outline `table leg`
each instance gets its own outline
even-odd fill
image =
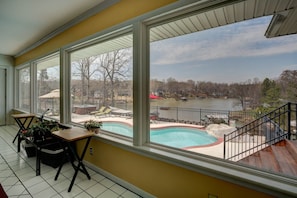
[[[76,167],[70,155],[69,147],[71,147],[70,142],[69,145],[67,143],[67,147],[64,145],[63,144],[64,142],[60,140],[59,141],[60,145],[63,150],[64,154],[65,154],[61,164],[60,165],[56,174],[55,179],[56,180],[57,180],[61,170],[63,166],[65,161],[66,161],[66,159],[67,157],[69,162],[70,161],[73,168],[75,169]]]
[[[25,130],[24,124],[26,123],[27,119],[27,118],[23,121],[25,122],[21,122],[19,119],[15,119],[15,120],[17,123],[19,127],[19,129],[16,135],[13,140],[13,144],[18,137],[22,130]]]
[[[18,140],[17,147],[17,151],[20,152],[21,142],[22,140],[20,132],[19,134],[17,134],[18,139],[17,142]]]
[[[28,129],[30,126],[34,118],[35,117],[30,117],[30,121],[29,121],[27,129],[25,126],[26,123],[29,118],[25,118],[23,122],[19,119],[15,119],[16,123],[18,124],[20,128],[17,133],[12,142],[13,144],[18,137],[18,151],[19,153],[21,149],[21,145],[22,137],[21,138],[22,131],[27,130],[28,130]]]
[[[69,189],[68,187],[68,192],[72,191],[71,190],[77,175],[79,170],[81,170],[85,175],[86,173],[87,178],[90,179],[91,179],[91,178],[86,169],[83,163],[83,159],[86,152],[88,146],[91,139],[91,137],[90,137],[88,138],[87,139],[87,143],[86,141],[85,146],[82,153],[80,157],[78,156],[77,152],[73,152],[73,154],[77,157],[78,161],[78,164],[76,168],[75,169],[75,173],[70,184]],[[80,165],[81,166],[83,170],[80,169]]]
[[[21,131],[20,129],[19,129],[16,135],[13,140],[13,144],[14,143],[18,136]]]
[[[71,159],[71,158],[66,150],[67,149],[68,151],[68,148],[65,148],[65,145],[63,145],[63,141],[59,140],[59,143],[62,149],[63,149],[64,155],[63,159],[59,167],[54,180],[57,180],[61,170],[63,166],[66,159],[67,157],[68,159],[71,163],[73,167],[75,167]]]
[[[91,139],[91,136],[87,138],[85,145],[81,154],[81,156],[79,156],[77,152],[72,148],[71,143],[66,141],[67,145],[63,145],[64,142],[61,140],[59,141],[62,147],[65,154],[64,157],[67,157],[71,163],[75,171],[75,172],[71,181],[70,185],[68,189],[68,192],[70,192],[75,181],[77,175],[79,170],[80,171],[83,172],[87,177],[88,179],[92,179],[91,178],[83,163],[83,160],[89,144]],[[62,168],[64,163],[62,162],[58,169],[57,174],[56,172],[55,180],[57,180]],[[71,158],[70,153],[71,152],[78,161],[77,167],[74,163]]]
[[[40,174],[40,163],[41,159],[40,161],[40,155],[41,153],[40,148],[36,148],[36,176],[39,176]]]

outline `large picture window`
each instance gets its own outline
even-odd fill
[[[244,157],[251,155],[251,160],[255,160],[250,151],[259,151],[262,145],[271,144],[273,138],[287,130],[284,122],[290,122],[288,114],[268,119],[267,111],[272,111],[291,100],[287,90],[283,85],[289,80],[285,76],[293,76],[296,71],[296,56],[297,47],[292,45],[292,41],[297,41],[296,36],[268,39],[263,35],[271,20],[270,16],[251,20],[215,28],[206,28],[200,32],[203,17],[198,14],[155,26],[150,28],[150,120],[150,142],[177,149],[181,149],[193,153],[208,155],[222,159],[233,159],[241,164],[256,166],[248,163],[249,159]],[[262,170],[279,173],[277,169],[269,169],[261,167]],[[284,128],[276,133],[276,128]],[[275,114],[279,113],[283,109],[276,110]]]
[[[31,83],[30,66],[22,68],[18,70],[17,69],[18,81],[18,108],[19,108],[25,111],[30,112],[31,102]]]
[[[71,122],[83,124],[88,119],[102,121],[103,123],[102,130],[109,131],[121,135],[129,137],[133,137],[132,123],[133,125],[132,112],[133,112],[132,87],[132,34],[122,36],[98,43],[71,53],[71,89],[72,107]]]
[[[37,113],[44,114],[49,117],[59,120],[60,118],[60,60],[58,54],[46,58],[37,62],[36,64],[37,72],[37,85],[36,83],[37,89]]]

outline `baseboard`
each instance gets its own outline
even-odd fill
[[[108,178],[116,183],[117,183],[126,188],[130,190],[135,193],[136,193],[142,197],[147,198],[156,198],[156,196],[154,196],[133,185],[126,181],[120,178],[115,176],[108,172],[86,161],[84,161],[84,164],[88,167],[96,172],[97,172]]]

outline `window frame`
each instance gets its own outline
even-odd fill
[[[16,96],[14,101],[15,105],[15,109],[20,111],[23,112],[32,112],[38,115],[41,114],[37,112],[37,84],[37,65],[38,63],[46,60],[51,58],[55,56],[60,56],[60,52],[59,51],[55,51],[44,55],[44,56],[33,59],[15,68],[15,90],[14,95]],[[27,68],[31,71],[29,71],[30,77],[30,108],[28,109],[24,109],[19,106],[20,100],[20,91],[19,84],[20,82],[18,77],[20,70]],[[61,87],[61,76],[63,77],[60,70],[60,85]],[[60,69],[61,70],[61,59],[60,61],[60,66],[59,64]]]
[[[33,71],[33,76],[34,82],[32,86],[34,87],[33,90],[34,90],[33,93],[33,112],[37,114],[40,114],[40,112],[38,112],[38,101],[39,103],[38,96],[39,98],[37,91],[38,93],[38,87],[37,78],[38,68],[37,68],[39,63],[45,62],[53,58],[57,58],[56,57],[60,59],[60,56],[59,51],[54,51],[56,52],[50,53],[50,54],[37,59],[31,62],[31,66]],[[61,86],[61,73],[61,61],[59,60],[59,80],[59,86]],[[53,119],[55,118],[51,118],[49,119]],[[60,116],[61,118],[61,113]],[[60,104],[59,106],[61,106]]]
[[[71,54],[77,51],[96,45],[125,35],[132,34],[132,26],[130,25],[123,26],[125,27],[115,29],[111,29],[107,31],[104,31],[70,45],[61,48],[60,53],[60,59],[62,67],[61,70],[61,75],[64,76],[61,81],[62,85],[61,86],[61,105],[63,108],[61,114],[62,115],[61,122],[74,125],[75,126],[82,126],[81,124],[75,123],[71,121],[72,108],[71,105],[73,104],[65,101],[71,101]],[[116,135],[112,135],[120,138],[122,137]],[[126,137],[122,139],[127,139]]]
[[[14,93],[16,97],[15,98],[15,102],[14,100],[15,106],[16,108],[22,111],[26,111],[30,110],[31,112],[32,108],[32,101],[31,103],[32,97],[31,98],[32,94],[32,71],[31,64],[29,63],[27,63],[20,66],[15,69],[15,83],[16,87],[15,89],[15,93]],[[20,106],[20,102],[21,102],[20,98],[21,93],[20,92],[20,80],[19,76],[22,69],[29,69],[30,81],[29,85],[30,89],[29,91],[30,96],[29,101],[30,99],[29,105],[30,103],[29,109],[25,109]]]
[[[297,189],[292,190],[297,183],[295,179],[286,176],[268,172],[232,162],[206,155],[185,151],[151,143],[149,139],[149,102],[146,105],[140,102],[138,108],[134,108],[141,116],[145,115],[142,119],[138,119],[139,122],[146,122],[139,128],[139,131],[144,131],[144,133],[139,135],[140,137],[135,145],[140,146],[141,154],[148,152],[150,157],[163,161],[200,173],[229,182],[234,183],[234,179],[236,180],[236,184],[269,194],[283,196],[278,190],[289,192],[293,194],[297,192]],[[138,38],[136,46],[140,48],[138,54],[141,57],[135,56],[143,67],[141,71],[149,71],[150,63],[150,49],[149,32],[151,28],[176,20],[180,19],[186,16],[190,16],[196,13],[202,12],[213,7],[211,4],[206,3],[201,5],[197,2],[192,5],[188,3],[188,6],[173,9],[168,12],[165,11],[147,18],[141,22],[136,24]],[[149,74],[145,75],[137,77],[142,79],[141,83],[146,84],[142,87],[135,85],[142,96],[137,96],[134,100],[139,99],[143,101],[147,101],[149,90]]]

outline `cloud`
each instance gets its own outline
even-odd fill
[[[151,63],[159,65],[176,64],[190,62],[194,62],[228,58],[241,57],[270,56],[288,53],[297,53],[297,36],[295,35],[267,39],[264,35],[270,19],[266,17],[242,22],[230,25],[182,36],[155,42],[151,44]]]

